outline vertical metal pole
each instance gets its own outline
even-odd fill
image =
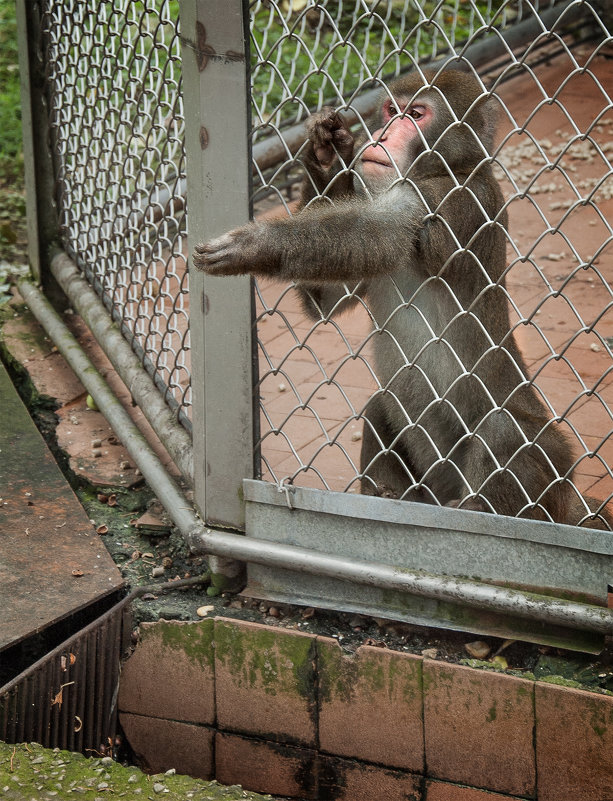
[[[16,11],[20,78],[26,203],[28,224],[28,252],[30,265],[34,278],[45,287],[46,293],[61,304],[65,304],[65,297],[50,273],[51,251],[57,246],[58,229],[53,158],[50,145],[49,116],[45,92],[45,72],[42,53],[40,5],[26,0],[16,0]]]
[[[183,49],[182,56],[186,123],[188,238],[190,253],[198,242],[205,241],[249,220],[250,156],[248,72],[246,16],[243,0],[181,0],[180,7]],[[202,276],[190,267],[190,324],[192,368],[195,499],[207,523],[239,529],[244,528],[244,506],[242,496],[242,480],[253,475],[252,291],[249,277],[227,278]]]

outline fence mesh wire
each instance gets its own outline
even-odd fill
[[[556,424],[566,432],[573,446],[574,471],[560,477],[605,502],[613,491],[611,430],[613,313],[609,279],[612,243],[613,38],[607,4],[583,2],[579,19],[574,3],[458,0],[443,4],[424,0],[257,0],[250,5],[255,212],[258,216],[291,214],[295,209],[304,151],[304,119],[325,103],[352,110],[356,127],[362,130],[373,101],[371,91],[393,76],[451,54],[477,56],[479,74],[500,100],[502,118],[495,153],[496,174],[504,192],[510,218],[506,279],[512,331],[528,367],[528,375]],[[96,14],[82,0],[43,0],[42,37],[57,179],[57,195],[63,244],[98,293],[180,419],[189,426],[190,388],[183,97],[181,87],[178,3],[165,0],[146,3],[115,0],[96,4]],[[260,368],[262,473],[269,481],[359,492],[364,411],[372,395],[387,390],[372,360],[373,322],[367,300],[360,297],[351,314],[315,321],[305,318],[292,287],[261,280],[256,282],[257,328]]]
[[[98,293],[180,420],[189,426],[190,393],[187,273],[185,255],[186,248],[184,122],[177,3],[160,0],[151,4],[126,0],[96,3],[95,9],[80,0],[46,0],[42,5],[41,43],[47,72],[47,88],[56,171],[58,207],[63,244]]]
[[[611,94],[613,83],[611,21],[597,4],[585,4],[583,17],[571,26],[568,4],[477,3],[472,0],[451,7],[433,3],[254,3],[252,35],[256,174],[255,197],[270,216],[294,213],[304,148],[285,137],[286,156],[281,164],[269,165],[261,140],[267,137],[273,151],[287,122],[295,124],[313,107],[326,102],[342,108],[358,106],[356,129],[364,129],[360,97],[388,77],[447,53],[461,53],[482,41],[485,55],[479,71],[487,87],[492,86],[502,110],[494,162],[510,216],[505,279],[513,334],[528,368],[527,380],[546,407],[550,423],[565,433],[573,449],[572,467],[551,481],[567,483],[605,503],[613,492],[611,431],[613,312],[610,273],[613,208],[613,116]],[[266,280],[257,281],[263,475],[274,482],[352,492],[364,491],[360,454],[364,433],[364,418],[370,398],[390,391],[373,357],[373,338],[381,335],[365,297],[349,313],[312,320],[306,318],[292,288]],[[405,497],[411,497],[410,490],[428,490],[429,500],[437,502],[422,475],[412,476]],[[513,34],[532,20],[536,25],[521,42]],[[399,437],[386,451],[404,460]],[[420,420],[407,420],[402,436],[420,427]],[[449,453],[439,453],[437,467],[453,460]],[[399,292],[399,312],[411,302]],[[548,24],[539,22],[536,14],[549,11]],[[493,38],[499,46],[487,52]]]

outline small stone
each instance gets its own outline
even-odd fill
[[[424,658],[436,659],[438,655],[438,650],[435,648],[426,648],[421,651],[422,656],[426,657]]]
[[[165,788],[163,784],[159,783],[154,783],[153,787],[153,791],[158,794],[164,792],[166,788]]]
[[[95,439],[91,441],[91,446],[93,449],[102,447],[102,441],[99,439]]]
[[[464,645],[465,649],[471,657],[482,660],[487,658],[492,648],[486,643],[482,641],[474,641]]]
[[[155,566],[152,570],[151,574],[153,578],[157,578],[163,576],[165,571],[164,572],[164,567],[160,566]]]
[[[102,457],[102,450],[100,449],[92,449],[91,454],[93,458],[98,458]]]
[[[360,431],[356,431],[351,433],[351,441],[356,442],[361,440],[362,438],[362,434]]]
[[[214,605],[206,605],[198,608],[196,611],[197,616],[202,618],[207,617],[210,612],[214,611],[215,608]]]
[[[122,470],[127,470],[131,468],[130,462],[126,461],[121,461],[119,465],[119,468]]]
[[[275,618],[279,618],[280,616],[280,612],[278,608],[274,606],[271,606],[268,611],[268,613],[271,617]]]

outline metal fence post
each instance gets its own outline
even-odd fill
[[[182,0],[180,7],[183,50],[183,71],[186,126],[188,224],[190,253],[196,243],[207,240],[249,220],[250,148],[246,13],[242,0]],[[238,529],[245,527],[241,480],[253,474],[253,417],[252,292],[249,278],[211,278],[194,271],[190,266],[190,325],[192,365],[195,498],[206,522]]]
[[[28,230],[28,253],[30,266],[34,278],[43,285],[48,296],[60,303],[64,303],[64,297],[52,276],[49,268],[53,246],[57,245],[58,229],[53,158],[51,150],[48,107],[45,95],[45,71],[43,45],[41,38],[41,12],[39,4],[17,0],[16,7],[21,97],[22,125]]]

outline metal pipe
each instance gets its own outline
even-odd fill
[[[56,255],[51,262],[52,273],[74,308],[85,321],[148,421],[165,447],[182,474],[189,482],[193,484],[193,449],[190,435],[177,420],[164,401],[154,383],[108,313],[99,297],[85,279],[73,261],[63,252]]]
[[[387,589],[410,593],[419,596],[502,613],[549,624],[604,634],[613,634],[613,610],[441,575],[409,571],[386,564],[358,561],[296,546],[281,544],[205,527],[141,433],[56,312],[39,290],[23,280],[18,286],[23,298],[92,397],[134,460],[193,552],[221,557]]]
[[[365,562],[293,546],[207,529],[200,529],[189,532],[190,546],[194,552],[205,552],[248,562],[336,579],[379,588],[410,593],[419,596],[502,613],[554,625],[606,634],[613,634],[613,610],[495,586],[483,583],[421,572],[413,572],[382,563]]]
[[[191,506],[173,479],[169,476],[165,467],[134,422],[55,310],[37,287],[26,281],[22,281],[17,285],[21,294],[31,311],[46,331],[68,364],[78,377],[125,447],[147,481],[154,490],[175,524],[182,531],[190,530],[198,520]]]

